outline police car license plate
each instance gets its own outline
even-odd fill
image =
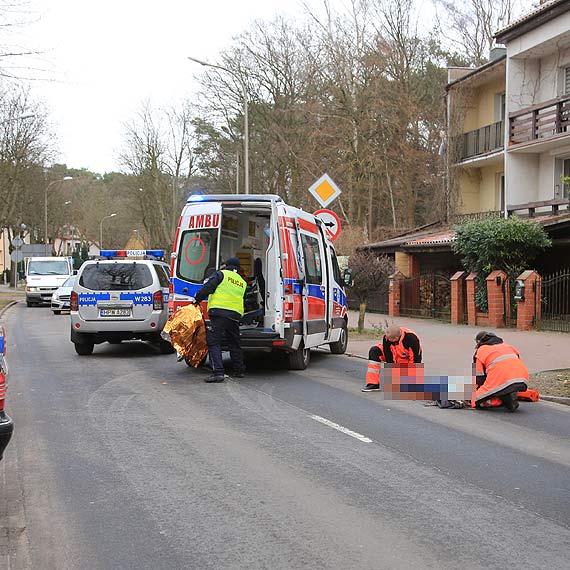
[[[126,308],[119,308],[115,309],[100,309],[100,316],[103,317],[108,317],[123,316],[128,317],[132,314],[131,313],[130,309]]]

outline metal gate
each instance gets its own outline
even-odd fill
[[[450,278],[441,274],[432,273],[404,279],[400,281],[400,315],[405,316],[423,318],[432,318],[450,321],[451,315],[451,283]]]
[[[518,304],[515,298],[515,287],[516,279],[507,277],[507,279],[502,282],[504,321],[505,327],[512,327],[516,328],[517,324],[517,316]]]
[[[543,276],[541,282],[541,311],[540,328],[544,330],[548,330],[564,332],[570,332],[570,269],[565,269],[554,273]]]

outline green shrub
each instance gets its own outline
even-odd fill
[[[551,241],[541,225],[533,221],[514,216],[509,218],[491,218],[467,222],[456,227],[456,239],[453,246],[454,251],[461,256],[464,268],[470,272],[478,272],[479,276],[476,282],[476,305],[481,310],[487,310],[487,297],[485,279],[492,270],[503,270],[507,275],[513,288],[514,281],[522,271],[528,269],[537,256],[551,245]]]

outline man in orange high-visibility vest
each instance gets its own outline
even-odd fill
[[[369,362],[366,377],[366,386],[361,390],[364,392],[372,392],[380,389],[380,380],[381,362],[396,364],[408,364],[421,363],[422,359],[422,352],[420,340],[417,334],[413,331],[397,325],[391,325],[387,329],[382,342],[372,347],[369,352]]]
[[[482,407],[504,405],[510,412],[514,412],[519,406],[517,393],[526,391],[528,387],[528,371],[521,359],[518,350],[493,333],[481,330],[476,336],[476,352],[474,358],[477,389],[471,407]]]

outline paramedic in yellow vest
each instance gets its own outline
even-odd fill
[[[233,377],[244,378],[245,368],[241,345],[239,324],[244,312],[244,297],[247,283],[239,274],[240,262],[238,258],[229,258],[222,270],[216,271],[209,277],[195,296],[195,303],[198,304],[208,296],[208,312],[210,324],[207,330],[207,342],[213,373],[205,382],[224,382],[225,374],[222,357],[222,344],[224,340],[231,357],[234,372]]]

